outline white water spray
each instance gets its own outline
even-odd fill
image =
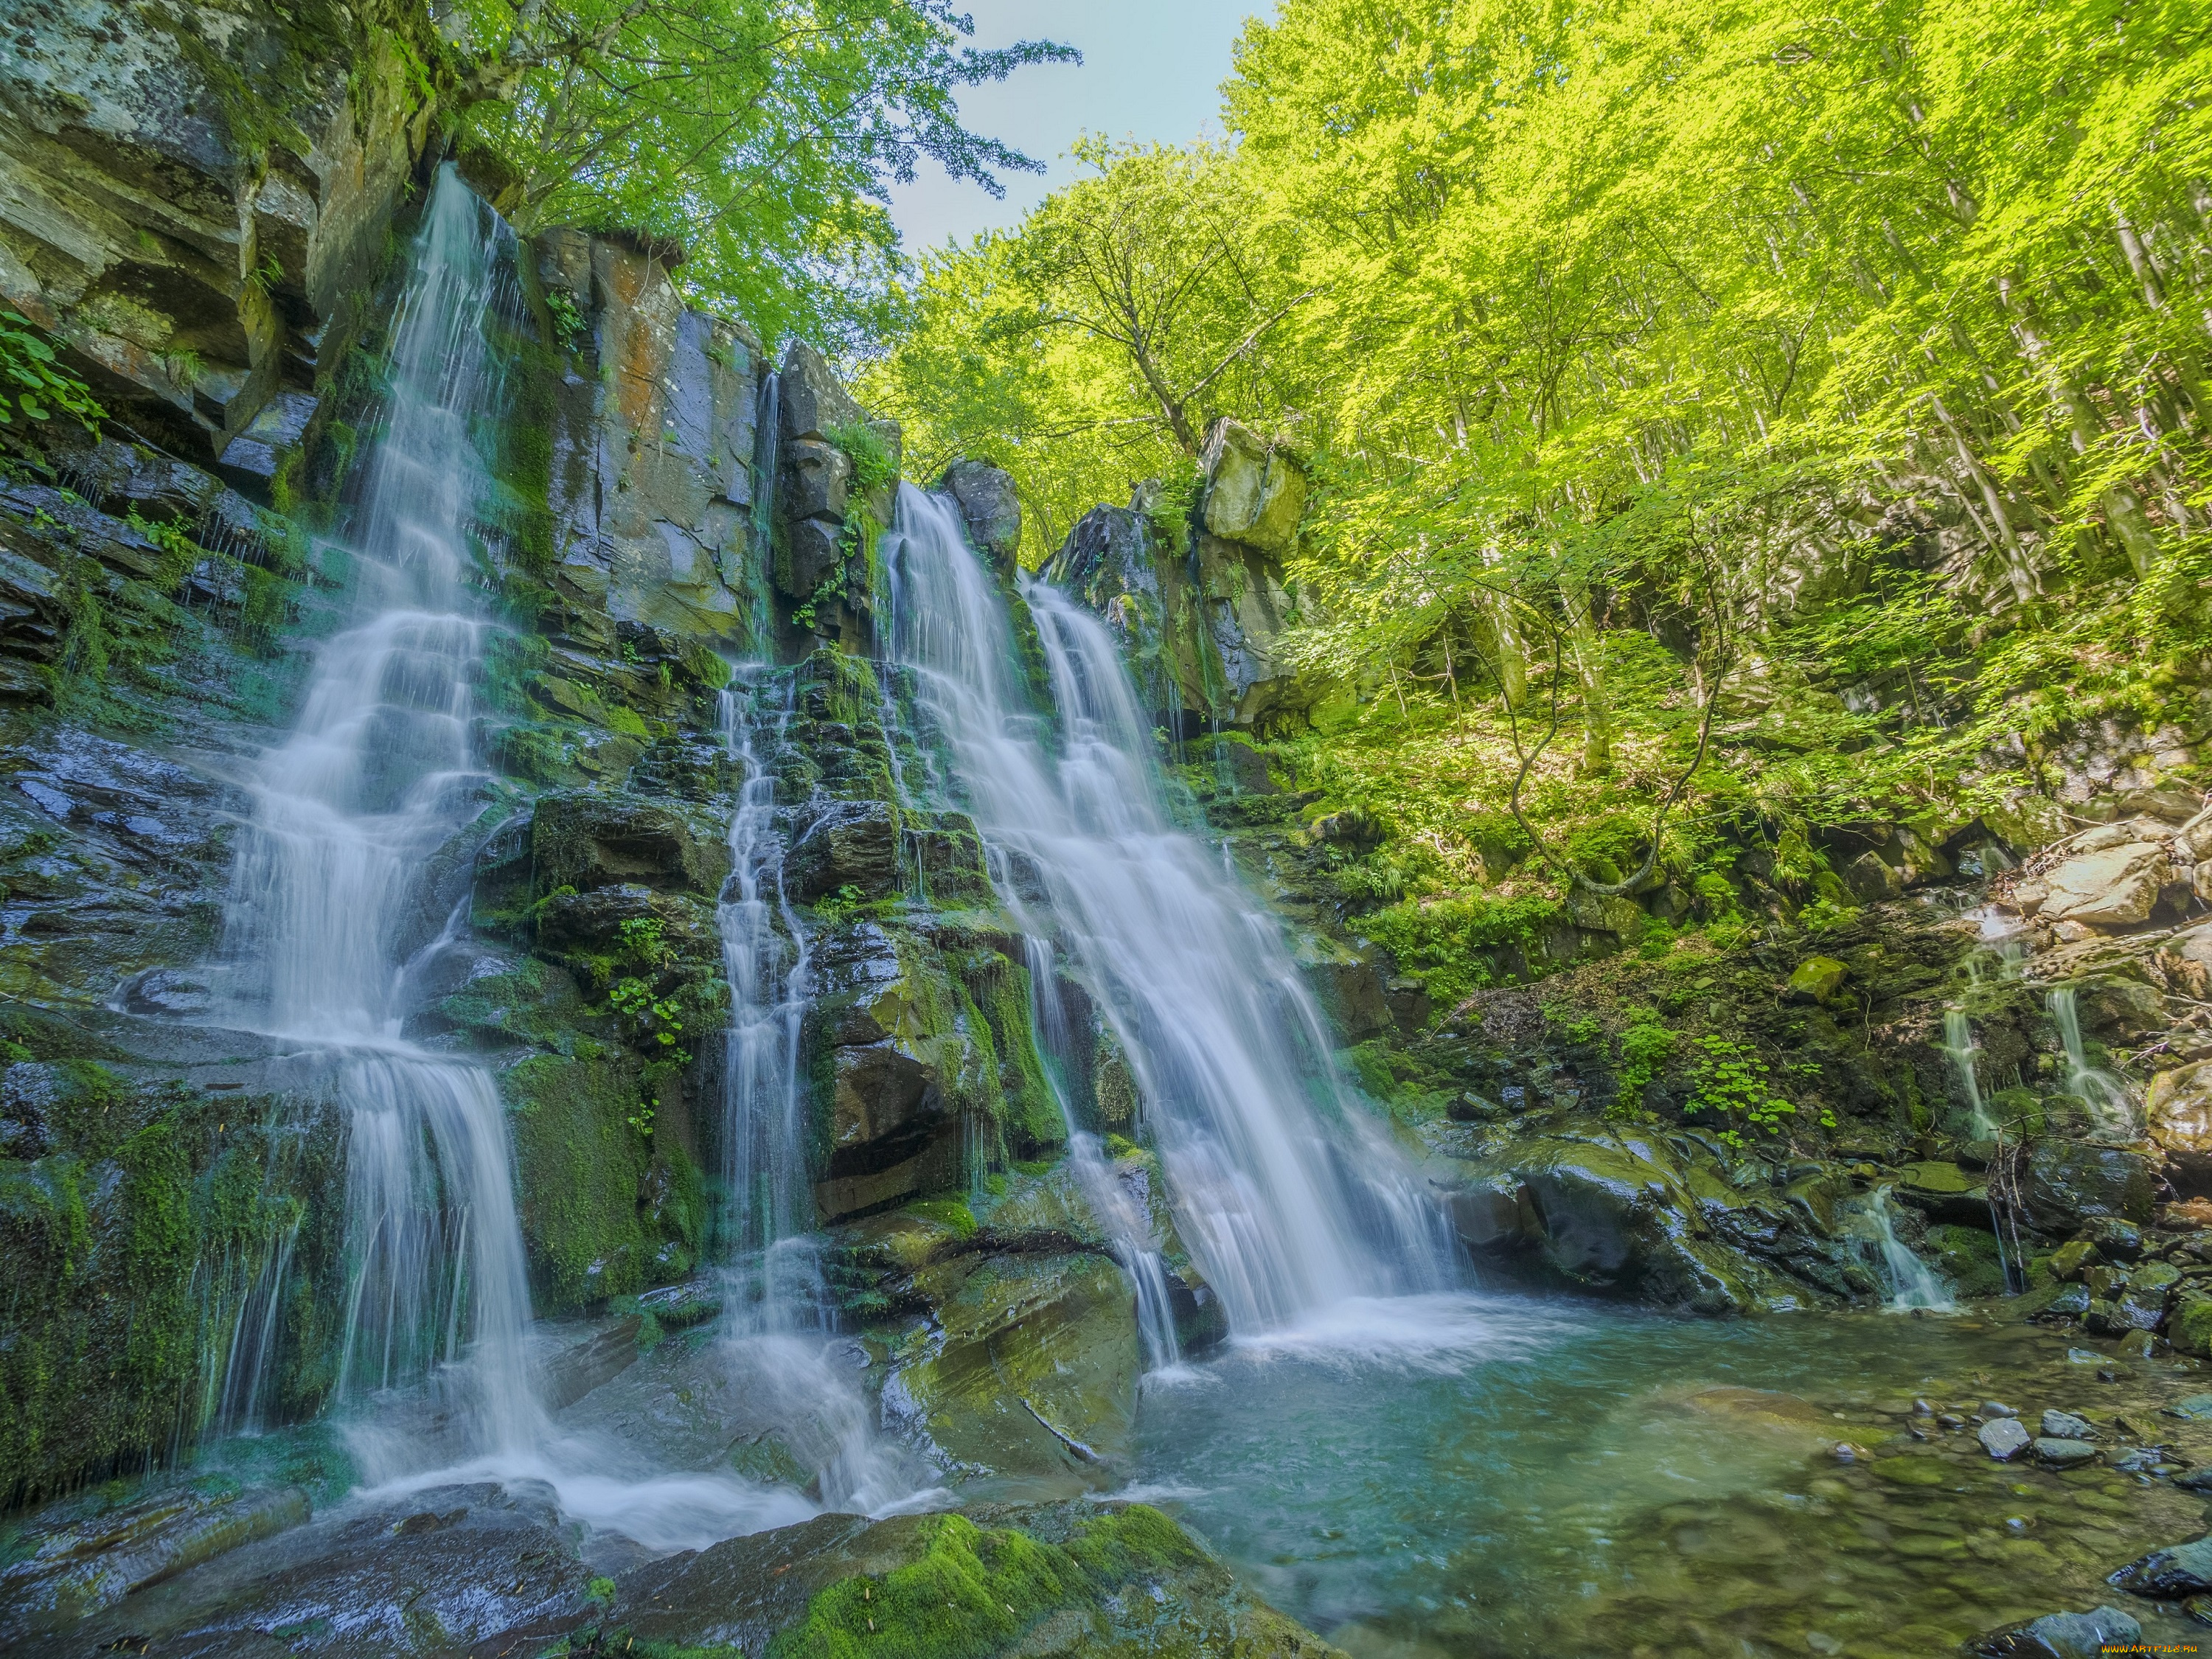
[[[1990,1114],[1981,1094],[1976,1064],[1980,1050],[1974,1040],[1969,1018],[1963,1008],[1952,1007],[1945,1011],[1943,1052],[1954,1065],[1967,1103],[1972,1137],[1977,1139],[1992,1139],[1998,1133],[1998,1125]]]
[[[1270,917],[1224,876],[1209,848],[1168,823],[1128,678],[1104,629],[1050,587],[1028,587],[1063,728],[1060,754],[1048,752],[1045,724],[1015,684],[1015,654],[1006,608],[944,501],[902,486],[890,566],[896,659],[914,670],[923,726],[945,744],[951,775],[988,845],[1039,872],[1064,953],[1122,1042],[1166,1169],[1180,1235],[1240,1334],[1265,1331],[1347,1298],[1440,1289],[1451,1280],[1453,1256],[1444,1220],[1365,1120],[1335,1071],[1327,1030]]]
[[[722,1343],[726,1364],[757,1412],[779,1424],[778,1436],[793,1456],[816,1471],[823,1502],[838,1510],[877,1514],[933,1504],[941,1495],[878,1429],[873,1411],[842,1352],[830,1345],[832,1319],[816,1233],[799,1039],[810,986],[810,941],[781,885],[784,840],[778,829],[775,772],[768,761],[789,722],[793,683],[747,671],[720,699],[726,753],[743,773],[729,836],[733,870],[717,913],[732,1009],[726,1043],[724,1106],[730,1293]]]
[[[1956,1311],[1957,1305],[1950,1287],[1942,1277],[1898,1237],[1890,1188],[1884,1186],[1869,1194],[1858,1212],[1862,1238],[1887,1286],[1886,1306],[1895,1310]]]
[[[445,907],[423,888],[432,854],[465,830],[479,807],[484,775],[473,754],[471,688],[483,629],[465,596],[472,538],[495,535],[489,476],[471,441],[471,426],[499,405],[499,369],[484,333],[486,320],[514,306],[512,232],[447,168],[441,172],[417,240],[414,268],[393,325],[385,428],[366,471],[353,626],[323,647],[294,733],[261,761],[225,923],[229,994],[235,1021],[297,1039],[328,1053],[347,1128],[347,1292],[339,1399],[422,1377],[466,1356],[463,1408],[470,1444],[484,1450],[526,1445],[544,1427],[527,1363],[530,1299],[504,1118],[491,1079],[479,1066],[419,1050],[402,1039],[410,921]]]
[[[2122,1079],[2091,1062],[2081,1031],[2075,990],[2069,987],[2052,989],[2048,994],[2048,1008],[2059,1031],[2067,1063],[2067,1091],[2085,1101],[2098,1134],[2110,1139],[2128,1140],[2136,1133],[2136,1103]]]

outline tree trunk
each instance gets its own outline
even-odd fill
[[[1578,580],[1562,580],[1561,590],[1570,626],[1574,658],[1584,698],[1584,743],[1581,770],[1586,775],[1600,775],[1610,770],[1612,760],[1613,721],[1604,681],[1601,642],[1592,617],[1587,588]]]

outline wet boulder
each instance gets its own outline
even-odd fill
[[[901,890],[900,828],[896,810],[884,800],[823,802],[795,817],[781,868],[785,895],[795,902],[811,903],[849,887],[866,901],[895,896]]]
[[[1265,1659],[1340,1659],[1338,1651],[1249,1595],[1204,1547],[1164,1514],[1143,1505],[1086,1502],[1047,1505],[993,1505],[975,1513],[894,1516],[882,1521],[831,1515],[670,1557],[623,1576],[605,1626],[621,1638],[605,1642],[605,1651],[641,1650],[842,1651],[872,1625],[879,1644],[896,1644],[910,1631],[924,1631],[945,1650],[979,1655],[1168,1652]]]
[[[1784,1261],[1821,1254],[1816,1219],[1789,1201],[1771,1208],[1751,1203],[1705,1169],[1682,1164],[1664,1144],[1636,1135],[1538,1133],[1518,1139],[1478,1161],[1433,1158],[1427,1169],[1464,1241],[1507,1266],[1530,1268],[1555,1281],[1716,1315],[1763,1305],[1795,1305],[1793,1289],[1753,1255]]]
[[[1893,1188],[1895,1198],[1940,1222],[1965,1226],[1987,1225],[1990,1215],[1986,1183],[1976,1179],[1957,1164],[1938,1160],[1925,1160],[1905,1165]]]
[[[2057,1613],[2012,1625],[1976,1638],[1966,1644],[1966,1651],[1978,1659],[2100,1659],[2100,1656],[2130,1647],[2142,1639],[2142,1627],[2133,1616],[2116,1607],[2101,1607],[2085,1613]]]
[[[937,487],[957,502],[970,541],[1003,575],[1012,575],[1022,530],[1022,510],[1012,475],[986,462],[962,459],[949,464]]]
[[[542,891],[566,885],[582,890],[632,882],[659,890],[689,890],[709,896],[718,894],[730,868],[726,823],[719,813],[705,806],[619,792],[575,791],[550,793],[538,799],[530,838]]]
[[[2137,1153],[2104,1146],[2043,1140],[2030,1148],[2023,1198],[2031,1224],[2046,1233],[2071,1233],[2087,1221],[2110,1216],[2142,1223],[2151,1218],[2155,1196],[2149,1160]]]
[[[2201,1061],[2156,1073],[2146,1096],[2146,1130],[2150,1140],[2167,1156],[2170,1178],[2186,1190],[2202,1190],[2212,1182],[2212,1062]]]
[[[626,882],[577,893],[550,895],[538,908],[537,940],[549,950],[604,951],[619,943],[625,923],[647,921],[658,923],[666,945],[689,956],[709,955],[720,949],[715,913],[709,904],[689,895],[659,893],[640,883]]]
[[[1009,1474],[1074,1476],[1101,1486],[1113,1484],[1129,1450],[1142,1360],[1134,1295],[1127,1277],[1109,1255],[1085,1253],[964,1255],[925,1268],[915,1277],[915,1293],[927,1308],[933,1337],[923,1357],[897,1369],[897,1397],[912,1404],[910,1422],[959,1466]]]
[[[58,1632],[123,1599],[233,1550],[307,1522],[310,1515],[306,1492],[289,1487],[210,1496],[185,1489],[45,1529],[33,1523],[19,1544],[30,1547],[24,1557],[0,1572],[0,1642]]]
[[[2130,1594],[2161,1601],[2177,1601],[2212,1591],[2212,1538],[2201,1538],[2148,1553],[2112,1575],[2110,1582]]]
[[[477,1485],[418,1491],[392,1504],[344,1512],[237,1549],[131,1598],[80,1627],[73,1638],[88,1650],[106,1646],[204,1653],[264,1651],[271,1630],[284,1630],[286,1651],[302,1656],[464,1650],[498,1632],[582,1608],[592,1573],[580,1561],[547,1488],[520,1481],[511,1487]]]
[[[931,937],[861,918],[826,931],[815,942],[816,996],[806,1017],[804,1041],[815,1089],[815,1123],[830,1154],[815,1191],[822,1218],[832,1220],[946,1188],[958,1179],[963,1121],[996,1122],[1021,1157],[1065,1139],[1066,1127],[1036,1054],[1029,1023],[1025,971],[996,947],[1012,941],[947,928]]]

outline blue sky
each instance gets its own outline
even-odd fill
[[[1066,181],[1076,171],[1063,153],[1085,131],[1172,143],[1219,131],[1218,87],[1231,73],[1231,49],[1247,15],[1273,13],[1271,0],[962,0],[975,22],[975,44],[999,46],[1019,38],[1048,38],[1079,47],[1085,58],[1081,66],[1045,65],[1023,69],[1004,83],[969,89],[959,100],[964,125],[1050,163],[1049,173],[1006,175],[1006,198],[995,201],[973,184],[952,182],[927,162],[914,185],[893,191],[892,214],[911,252],[1013,224],[1051,188]]]

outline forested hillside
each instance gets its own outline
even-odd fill
[[[1668,805],[1661,865],[1690,896],[1747,842],[1765,842],[1781,904],[1853,904],[1807,832],[1863,820],[1917,823],[1931,844],[2025,788],[2079,807],[2092,787],[2185,770],[2204,728],[2212,472],[2203,392],[2212,331],[2212,132],[2204,15],[2187,4],[1858,4],[1814,18],[1765,5],[1384,4],[1293,0],[1245,30],[1224,94],[1225,143],[1173,149],[1091,145],[1089,175],[1006,234],[927,256],[868,388],[904,422],[910,453],[988,455],[1020,481],[1034,564],[1091,504],[1151,478],[1155,515],[1185,512],[1209,424],[1233,416],[1310,471],[1313,500],[1288,568],[1297,611],[1288,645],[1322,717],[1284,750],[1300,781],[1376,813],[1395,833],[1342,877],[1356,897],[1469,892],[1544,842],[1520,888],[1613,882],[1638,866]]]

